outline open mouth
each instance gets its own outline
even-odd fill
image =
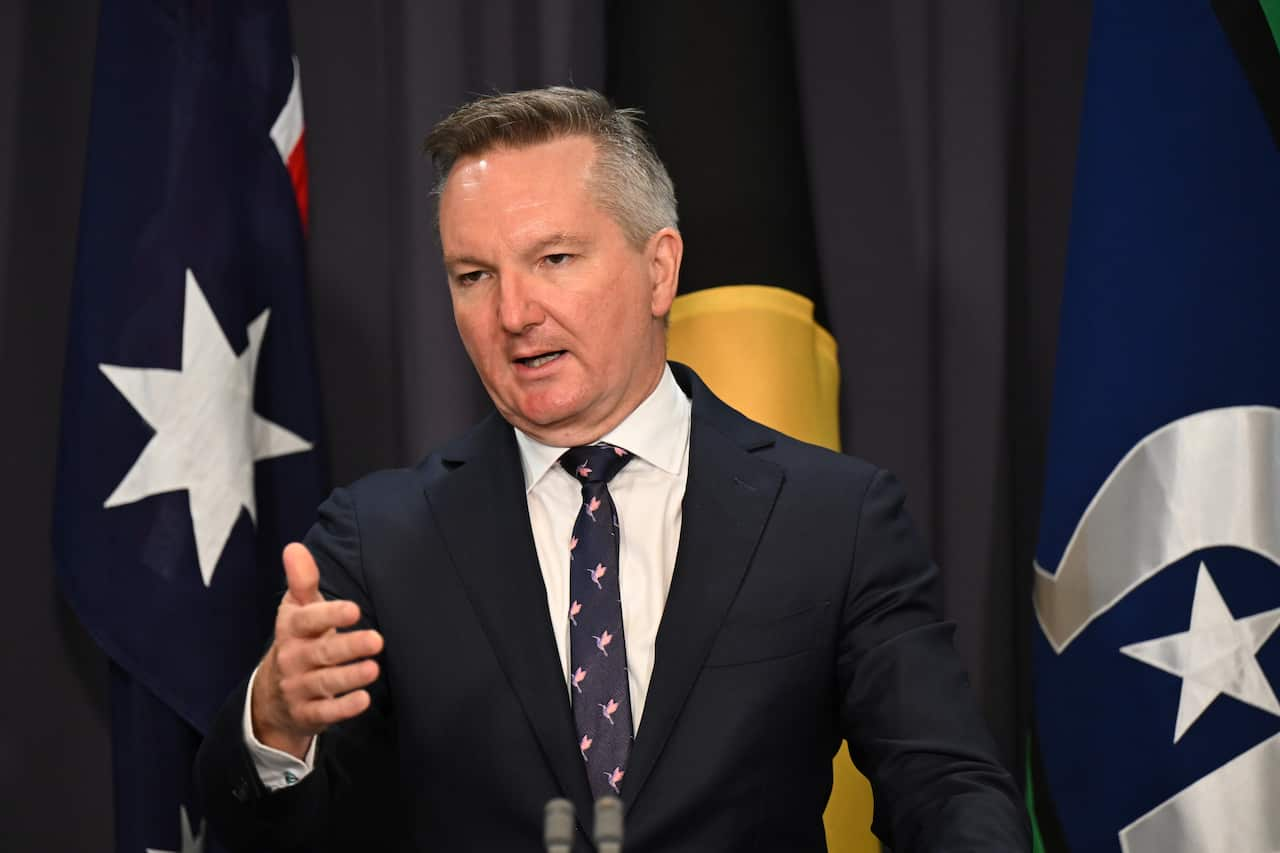
[[[519,364],[531,368],[538,368],[555,360],[566,352],[562,350],[544,353],[539,355],[516,359]]]

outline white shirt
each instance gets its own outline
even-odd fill
[[[654,664],[657,633],[672,580],[682,522],[682,503],[687,483],[691,404],[667,367],[655,391],[601,441],[624,448],[635,457],[607,484],[617,510],[620,533],[619,572],[633,727],[639,728]],[[569,541],[581,504],[581,484],[557,463],[567,448],[547,446],[516,429],[515,433],[525,481],[529,516],[567,692],[572,693],[569,680]],[[313,767],[317,739],[313,738],[304,760],[261,744],[252,733],[249,698],[254,683],[251,677],[243,715],[244,738],[263,784],[272,791],[302,779]]]

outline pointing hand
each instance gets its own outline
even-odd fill
[[[284,549],[283,560],[288,587],[277,610],[274,641],[260,665],[253,687],[251,712],[254,734],[263,744],[303,758],[313,736],[333,724],[359,715],[370,706],[370,694],[364,689],[376,679],[380,670],[376,661],[369,659],[383,648],[383,637],[375,630],[338,631],[356,624],[361,616],[357,605],[349,601],[326,601],[319,591],[319,570],[307,547],[293,542]]]

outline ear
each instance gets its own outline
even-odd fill
[[[651,310],[654,317],[665,317],[669,311],[677,292],[679,273],[683,251],[683,242],[680,234],[675,228],[667,227],[657,232],[650,238],[646,252],[651,284]]]

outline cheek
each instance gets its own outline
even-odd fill
[[[650,301],[646,294],[640,293],[633,287],[619,292],[609,300],[602,314],[606,319],[604,333],[607,340],[616,348],[633,346],[638,338],[647,336],[651,328],[652,320]]]
[[[648,292],[639,285],[629,270],[618,275],[590,301],[588,308],[594,326],[607,341],[621,343],[622,336],[629,336],[647,325],[651,318],[651,306]]]

